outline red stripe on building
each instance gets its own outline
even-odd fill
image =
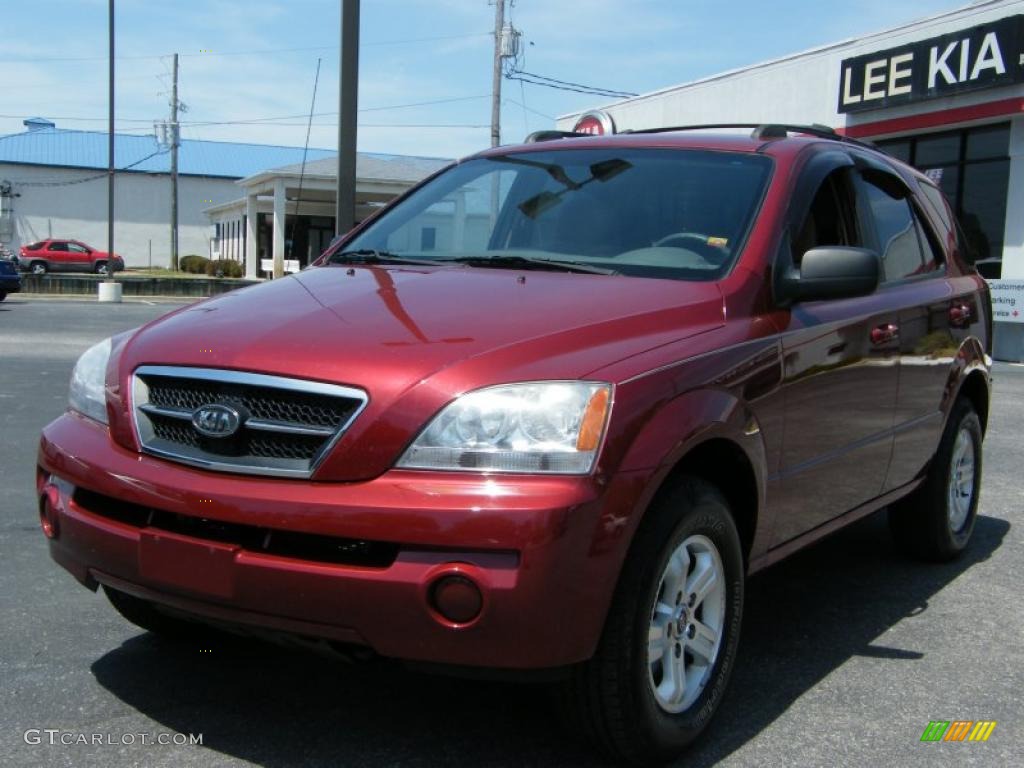
[[[1012,115],[1024,112],[1024,98],[1018,97],[975,105],[944,110],[837,128],[837,133],[854,138],[860,138],[899,133],[946,126],[989,118]]]

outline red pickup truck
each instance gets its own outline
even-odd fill
[[[179,632],[199,622],[312,638],[401,660],[555,677],[572,720],[613,756],[639,765],[673,757],[704,729],[723,697],[738,650],[746,576],[885,506],[896,542],[915,557],[948,560],[967,548],[976,518],[990,389],[991,308],[987,286],[969,263],[949,206],[930,179],[870,147],[814,128],[760,126],[740,134],[673,129],[598,137],[561,137],[487,150],[437,173],[351,233],[299,274],[193,305],[94,346],[80,358],[72,378],[69,411],[43,430],[38,467],[39,513],[52,557],[90,590],[101,586],[123,616],[152,631]]]

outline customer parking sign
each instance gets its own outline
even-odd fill
[[[1024,322],[1024,280],[1012,280],[1000,279],[987,281],[991,290],[991,298],[993,313],[993,321],[998,322]]]

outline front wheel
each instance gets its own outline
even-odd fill
[[[698,478],[686,477],[677,482],[649,512],[630,550],[595,657],[576,669],[563,690],[568,717],[595,743],[613,756],[637,764],[665,761],[677,755],[703,731],[720,704],[735,662],[743,608],[744,578],[741,543],[727,501],[717,489]]]
[[[44,275],[48,271],[46,263],[41,261],[31,262],[30,268],[32,275]]]
[[[968,400],[961,398],[954,404],[938,447],[929,467],[925,482],[909,496],[893,505],[889,511],[890,528],[899,548],[917,558],[935,561],[951,560],[967,547],[976,520],[981,482],[982,460],[982,431],[979,417]]]
[[[108,275],[110,271],[108,265],[107,261],[99,261],[95,263],[94,269],[95,273],[101,275]]]

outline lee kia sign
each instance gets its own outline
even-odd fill
[[[842,60],[840,74],[839,113],[847,113],[882,108],[974,90],[1024,82],[1024,15],[1015,15],[989,23],[890,49]]]

